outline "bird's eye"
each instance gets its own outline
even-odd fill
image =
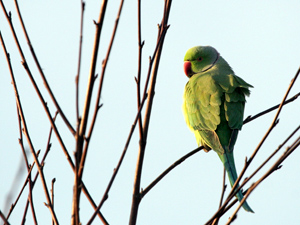
[[[204,58],[201,57],[197,58],[197,61],[201,62],[203,59]]]

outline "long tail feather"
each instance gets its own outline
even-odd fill
[[[225,153],[221,155],[222,154],[218,154],[220,158],[223,163],[228,175],[229,180],[232,188],[237,178],[237,174],[236,170],[233,156],[233,152],[229,152],[231,153],[225,151]],[[246,211],[254,213],[254,212],[250,207],[246,201],[245,201],[242,206]],[[241,189],[236,195],[236,196],[240,202],[243,198],[244,197],[241,191]],[[239,187],[238,185],[237,187]]]

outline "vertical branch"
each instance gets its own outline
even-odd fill
[[[79,123],[80,123],[79,118],[79,82],[80,72],[81,64],[82,50],[83,32],[83,16],[85,7],[85,3],[81,0],[81,11],[80,34],[79,47],[78,60],[78,64],[77,73],[75,81],[76,87],[76,115],[78,122]]]
[[[223,176],[222,189],[221,196],[219,204],[219,209],[222,205],[222,204],[225,192],[227,185],[225,183],[226,175],[226,171],[225,166],[223,172]]]
[[[226,175],[226,170],[224,166],[223,172],[223,176],[222,189],[220,200],[219,204],[219,208],[221,208],[225,192],[226,188],[227,187],[225,183]],[[212,225],[217,225],[219,221],[219,217],[216,217],[213,222]]]
[[[80,155],[82,144],[83,144],[80,140],[78,132],[79,132],[79,128],[80,124],[78,123],[77,122],[76,136],[75,134],[76,140],[76,149],[74,153],[75,158],[74,177],[73,196],[72,211],[71,220],[71,224],[74,225],[79,225],[80,223],[79,210],[80,192],[81,186],[81,182],[78,175],[79,166],[81,154]]]
[[[136,80],[137,86],[137,108],[139,108],[141,103],[141,99],[140,101],[141,95],[140,80],[141,76],[142,60],[142,49],[144,44],[144,40],[142,43],[141,38],[141,0],[138,0],[138,71]],[[138,122],[139,124],[139,128],[140,140],[144,139],[143,138],[142,120],[142,116],[140,114]],[[146,87],[145,87],[146,89],[148,88]]]
[[[153,72],[152,70],[151,82],[148,94],[148,98],[143,127],[142,139],[140,140],[140,144],[137,162],[135,175],[132,201],[130,217],[129,222],[130,225],[135,225],[136,223],[138,211],[139,204],[141,200],[140,188],[142,169],[146,144],[147,137],[153,100],[156,80],[162,49],[163,44],[165,35],[167,30],[169,26],[167,24],[170,11],[171,4],[172,0],[166,0],[165,2],[163,18],[161,23],[159,27],[159,33],[157,41],[157,50],[154,57]]]
[[[79,216],[79,204],[81,189],[81,180],[82,172],[79,172],[84,168],[80,168],[83,147],[84,145],[84,138],[86,130],[91,101],[92,93],[94,84],[96,67],[101,33],[107,4],[107,0],[103,0],[101,6],[98,22],[95,21],[96,29],[93,52],[92,56],[89,76],[86,95],[83,112],[82,118],[78,124],[76,135],[75,134],[76,140],[76,148],[75,157],[76,161],[75,166],[75,175],[73,200],[72,211],[72,219],[71,224],[76,225],[80,223]]]
[[[98,53],[100,42],[100,38],[106,10],[107,4],[107,0],[102,0],[102,1],[98,22],[94,22],[96,26],[96,30],[94,44],[91,62],[89,77],[87,88],[86,97],[83,111],[82,120],[80,124],[79,136],[83,139],[83,137],[85,133],[87,125],[88,116],[90,108],[91,99],[95,76],[96,66]]]
[[[51,184],[51,202],[54,209],[54,184],[56,180],[57,179],[53,178]],[[55,223],[52,219],[52,224],[55,225]]]

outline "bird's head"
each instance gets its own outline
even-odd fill
[[[194,74],[198,73],[202,73],[209,70],[210,69],[215,65],[218,60],[220,56],[216,49],[210,46],[195,46],[197,47],[190,48],[186,53],[184,59],[184,71],[187,77],[191,78]]]

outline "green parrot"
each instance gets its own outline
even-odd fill
[[[233,150],[238,135],[238,131],[242,129],[245,101],[245,96],[249,96],[250,93],[249,88],[254,86],[247,83],[242,79],[235,75],[228,63],[221,57],[217,50],[210,46],[197,46],[188,50],[184,58],[184,71],[189,80],[185,86],[184,94],[183,111],[186,123],[195,135],[198,145],[203,145],[206,152],[212,149],[216,152],[224,165],[228,175],[231,186],[233,186],[237,178],[237,174],[234,161]],[[246,211],[253,212],[245,200],[242,206]],[[240,190],[236,195],[239,201],[243,200],[243,195]]]

